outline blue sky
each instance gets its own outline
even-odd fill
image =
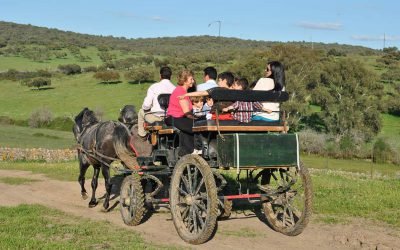
[[[218,36],[219,30],[219,20],[221,24],[220,32],[221,36],[255,40],[274,41],[307,41],[359,45],[379,49],[383,49],[385,36],[385,47],[394,46],[400,48],[400,1],[388,0],[339,0],[335,1],[313,0],[296,1],[292,0],[281,1],[259,0],[198,0],[194,1],[186,0],[86,0],[0,0],[0,20],[77,32],[80,33],[131,38],[168,37],[202,35]]]

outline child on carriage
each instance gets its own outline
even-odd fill
[[[227,107],[222,109],[223,112],[226,112],[233,111],[232,115],[233,119],[241,122],[246,123],[250,122],[252,117],[253,113],[258,110],[262,110],[268,113],[269,113],[273,112],[267,108],[266,110],[260,102],[251,102],[237,101],[231,105]],[[247,90],[249,85],[248,80],[245,78],[238,78],[236,80],[232,86],[233,89],[238,90]]]

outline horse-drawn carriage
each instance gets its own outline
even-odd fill
[[[270,122],[254,121],[244,124],[237,121],[220,121],[218,111],[215,120],[194,121],[193,131],[202,135],[202,155],[189,154],[178,158],[179,142],[179,130],[164,123],[149,124],[146,128],[149,133],[153,150],[150,156],[137,156],[137,168],[122,170],[125,177],[121,185],[120,198],[120,207],[123,220],[127,225],[140,225],[147,208],[160,204],[169,204],[175,228],[182,239],[191,244],[202,244],[211,238],[216,228],[217,219],[230,217],[233,199],[246,199],[251,203],[261,204],[264,220],[276,231],[292,236],[300,234],[308,223],[312,208],[312,199],[311,178],[305,166],[300,162],[298,136],[289,133],[283,114],[278,122]],[[209,93],[217,106],[220,101],[257,101],[282,102],[288,100],[288,94],[284,92],[262,91],[242,91],[215,89]],[[160,95],[159,100],[161,106],[167,108],[169,95]]]

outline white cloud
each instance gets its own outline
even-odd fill
[[[350,37],[354,40],[365,41],[383,41],[384,39],[387,41],[400,41],[400,36],[383,35],[379,36],[360,35],[353,35]]]
[[[342,24],[338,23],[322,23],[308,22],[305,21],[298,23],[297,26],[307,29],[311,29],[326,30],[339,30],[342,28]]]
[[[150,20],[164,22],[168,21],[168,20],[162,17],[158,16],[153,16],[149,18],[152,19]]]

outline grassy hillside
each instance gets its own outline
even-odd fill
[[[72,64],[79,64],[82,68],[90,66],[99,66],[103,64],[98,55],[99,51],[96,47],[88,47],[86,48],[81,48],[80,51],[82,55],[91,58],[86,61],[81,61],[76,58],[66,49],[59,50],[66,53],[68,55],[64,58],[57,58],[53,56],[48,60],[41,62],[34,61],[25,57],[19,56],[8,56],[0,55],[0,72],[6,71],[10,69],[14,69],[20,71],[35,71],[39,69],[47,70],[51,71],[55,71],[59,65]],[[123,53],[118,50],[110,50],[109,53],[114,55],[121,59],[135,56],[131,53]]]
[[[41,107],[47,107],[56,117],[63,116],[74,116],[80,112],[85,106],[94,109],[104,112],[104,118],[116,120],[118,116],[120,108],[127,104],[133,104],[137,107],[140,107],[149,84],[134,85],[124,82],[117,84],[100,84],[92,77],[92,73],[88,73],[68,77],[54,78],[51,83],[54,89],[38,90],[33,90],[27,87],[19,85],[19,83],[10,81],[2,81],[0,85],[0,115],[7,116],[16,119],[27,119],[33,111]]]
[[[57,149],[70,148],[77,143],[74,140],[72,132],[62,131],[58,131],[46,129],[36,129],[25,127],[14,126],[6,125],[0,125],[0,147],[30,148],[40,148]]]

